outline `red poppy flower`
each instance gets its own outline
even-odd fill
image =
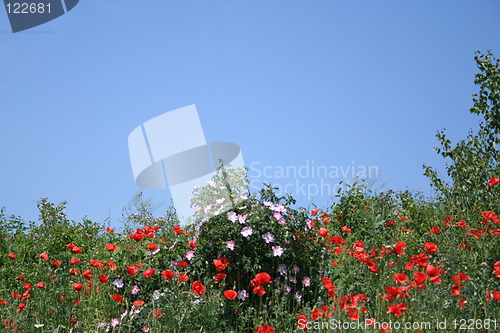
[[[305,331],[309,330],[308,329],[307,326],[308,322],[307,317],[299,313],[298,316],[298,322],[297,326],[301,329]]]
[[[224,273],[217,273],[215,277],[214,278],[214,282],[217,283],[223,279],[227,277],[228,276]]]
[[[109,281],[108,282],[109,275],[102,274],[99,276],[99,280],[103,283],[108,283]]]
[[[181,226],[175,225],[174,226],[174,233],[179,234],[183,233],[183,230],[179,227]]]
[[[71,276],[76,276],[80,274],[80,270],[75,268],[71,268],[68,270]]]
[[[346,232],[348,233],[352,233],[352,230],[347,227],[348,226],[343,226],[341,229]]]
[[[237,292],[233,290],[225,290],[223,293],[226,298],[230,300],[232,300],[237,297]]]
[[[461,297],[463,298],[457,303],[462,309],[465,308],[465,305],[467,302],[465,297]]]
[[[73,253],[80,253],[84,252],[77,246],[75,246],[71,249]]]
[[[93,275],[92,276],[92,271],[90,270],[87,270],[83,271],[82,275],[85,279],[90,280],[92,279]]]
[[[412,233],[413,232],[409,229],[405,227],[404,227],[402,228],[401,228],[400,232]]]
[[[136,240],[137,242],[141,241],[144,237],[144,235],[140,233],[135,232],[137,233],[133,233],[128,236],[132,239]]]
[[[45,252],[44,252],[39,256],[42,260],[47,261],[48,261],[49,257],[47,253]]]
[[[254,288],[253,287],[253,292],[257,294],[258,296],[262,296],[266,294],[266,292],[263,286],[259,285]]]
[[[311,312],[311,319],[314,321],[318,320],[320,315],[320,312],[318,308],[316,308],[312,311]]]
[[[429,232],[429,234],[440,234],[441,231],[439,227],[435,226],[433,226]]]
[[[148,245],[148,249],[152,251],[154,251],[158,249],[158,247],[153,243],[149,243]]]
[[[21,281],[24,281],[25,280],[25,276],[23,275],[18,275],[17,279]]]
[[[112,261],[107,261],[107,264],[110,270],[112,270],[112,271],[117,269],[119,267]]]
[[[146,278],[148,278],[152,276],[153,274],[154,276],[155,270],[152,268],[150,268],[148,269],[143,272],[143,276]]]
[[[114,301],[121,302],[123,302],[123,297],[121,295],[115,294],[111,294],[112,297]]]
[[[406,283],[409,279],[409,278],[406,274],[402,273],[396,273],[393,278],[394,282],[399,283],[397,284],[402,284]]]
[[[21,301],[23,302],[29,299],[31,295],[30,296],[29,291],[26,291],[26,292],[22,294],[22,296]]]
[[[198,240],[194,239],[192,240],[188,243],[188,244],[190,248],[194,250],[195,248],[196,250],[197,241]]]
[[[32,287],[29,283],[25,282],[23,286],[24,289],[28,291],[32,289]]]
[[[399,317],[403,314],[401,313],[408,310],[407,309],[406,307],[403,303],[399,303],[401,304],[387,306],[386,309],[387,309],[389,313],[393,314],[398,317]]]
[[[45,282],[40,282],[35,285],[39,288],[46,288],[45,284],[43,283]]]
[[[26,305],[22,303],[18,305],[18,310],[17,308],[16,312],[22,312],[26,306]]]
[[[462,219],[458,221],[456,225],[457,225],[458,228],[464,229],[468,227],[468,226],[465,221],[465,220]]]
[[[153,316],[159,319],[160,318],[162,317],[162,312],[161,314],[162,309],[158,308],[160,309],[157,309],[153,310]]]
[[[454,275],[452,277],[453,281],[458,284],[459,283],[470,280],[470,277],[464,273],[458,273],[460,274]]]
[[[393,220],[392,220],[387,222],[384,224],[388,227],[389,227],[395,224],[397,222]]]
[[[462,285],[453,285],[450,291],[450,294],[455,297],[460,296],[458,295],[462,295],[461,294],[460,290],[464,288],[464,286]]]
[[[164,270],[162,273],[163,280],[164,279],[172,279],[174,276],[175,275],[173,271],[168,270]]]
[[[109,228],[105,228],[105,231],[110,232],[114,232],[114,229],[107,227]]]
[[[262,272],[256,274],[254,279],[257,284],[266,284],[271,282],[271,278],[269,274],[264,272]]]
[[[496,277],[500,277],[500,261],[497,261],[493,266],[493,270],[495,274]]]
[[[438,251],[438,246],[432,242],[427,242],[423,244],[428,254],[431,255]]]
[[[355,308],[350,307],[347,309],[347,313],[350,319],[351,320],[356,321],[360,319],[360,315],[358,310]]]
[[[141,300],[137,300],[133,302],[133,305],[139,307],[143,305],[144,303],[145,302]]]
[[[435,283],[437,284],[441,284],[441,278],[438,276],[444,273],[444,270],[436,267],[430,264],[429,263],[426,267],[426,272],[429,276],[430,277],[430,281]]]
[[[387,298],[389,299],[393,299],[393,295],[394,296],[398,296],[400,293],[400,292],[399,288],[391,287],[392,286],[387,286],[386,289],[387,294],[391,296],[392,298]]]
[[[394,253],[399,255],[403,255],[407,254],[402,250],[407,247],[407,243],[405,242],[397,242],[394,248]]]
[[[55,261],[51,261],[51,265],[55,266],[59,266],[61,265],[61,261],[59,260],[53,260]]]
[[[82,288],[83,288],[83,284],[81,283],[73,283],[73,286],[76,292],[81,292]]]
[[[321,229],[318,229],[318,233],[319,231],[320,236],[325,237],[330,237],[330,235],[327,229],[323,228],[319,228]]]
[[[118,249],[118,247],[114,244],[108,244],[105,246],[108,251],[114,251]]]
[[[455,219],[452,217],[445,217],[444,220],[445,226],[448,227],[452,224],[449,223]]]
[[[178,266],[180,266],[184,268],[187,268],[188,267],[188,263],[186,261],[182,261],[178,263]]]
[[[329,298],[330,297],[334,297],[336,289],[331,279],[324,277],[322,277],[322,282],[324,286],[328,293]]]
[[[204,294],[205,290],[205,286],[199,281],[194,281],[196,282],[193,282],[191,287],[194,293],[200,296]]]
[[[187,274],[181,273],[180,275],[179,273],[178,280],[181,282],[185,281],[189,279],[189,276]]]
[[[138,267],[136,266],[129,265],[126,269],[128,274],[132,276],[135,276],[139,271]]]
[[[340,236],[333,236],[327,241],[335,244],[346,244],[346,241]]]
[[[416,272],[412,275],[414,275],[414,279],[418,284],[422,284],[428,277],[428,275],[424,273],[420,272]]]
[[[213,261],[214,265],[217,270],[217,271],[221,271],[227,268],[227,267],[230,263],[229,259],[227,257],[223,257],[219,259],[214,259]]]
[[[318,214],[319,213],[319,209],[312,209],[311,211],[311,215],[314,216]]]
[[[82,262],[78,259],[76,258],[71,258],[70,260],[70,264],[73,265],[80,263]]]
[[[255,333],[275,333],[275,329],[271,326],[269,325],[266,325],[262,326],[258,326],[255,331]]]
[[[323,319],[327,319],[331,317],[334,314],[330,311],[329,310],[329,306],[327,305],[323,305],[322,308],[321,314],[323,318]]]
[[[489,187],[493,187],[494,186],[500,182],[500,179],[495,177],[491,177],[489,180],[489,184],[488,185]]]
[[[97,260],[91,259],[90,261],[90,265],[97,268],[105,268],[105,266],[104,262]]]
[[[16,255],[14,253],[10,253],[9,252],[8,257],[13,260],[16,259]]]
[[[500,225],[500,217],[499,219],[495,212],[489,211],[485,211],[481,213],[483,217],[482,221],[485,225],[490,220],[494,223],[498,225]]]

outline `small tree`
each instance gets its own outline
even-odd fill
[[[443,129],[437,135],[441,147],[433,148],[445,158],[451,158],[451,163],[446,166],[447,173],[453,183],[449,184],[438,176],[437,172],[433,168],[424,165],[425,174],[430,180],[432,185],[438,192],[441,198],[457,209],[456,213],[470,212],[481,209],[494,210],[499,208],[499,188],[489,188],[487,182],[490,177],[500,177],[500,170],[499,166],[500,154],[498,147],[500,140],[500,61],[494,58],[490,50],[486,55],[476,51],[475,60],[481,73],[476,73],[474,83],[480,86],[479,94],[473,94],[474,105],[469,112],[482,116],[477,134],[471,131],[465,140],[461,140],[453,148]]]

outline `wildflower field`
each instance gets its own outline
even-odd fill
[[[436,198],[427,198],[412,190],[372,192],[361,179],[338,194],[338,200],[329,207],[308,209],[297,207],[291,196],[277,197],[269,184],[257,194],[240,195],[230,210],[188,225],[180,225],[173,210],[154,217],[150,201],[138,200],[133,211],[124,213],[123,228],[118,231],[88,220],[72,221],[64,214],[65,203],[53,204],[43,197],[38,203],[40,221],[28,222],[0,211],[0,325],[4,331],[47,332],[423,332],[500,332],[500,155],[500,66],[490,53],[477,53],[476,60],[479,70],[475,82],[481,88],[470,111],[481,116],[478,132],[453,145],[442,131],[437,135],[440,145],[436,150],[447,159],[445,180],[430,166],[423,169],[437,193]],[[198,201],[199,211],[218,210],[217,203],[202,206]],[[204,187],[217,192],[218,182]]]

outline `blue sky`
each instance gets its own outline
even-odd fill
[[[176,108],[196,103],[207,141],[228,141],[240,145],[247,166],[254,165],[249,177],[257,182],[269,181],[284,185],[294,183],[294,179],[256,177],[264,167],[273,170],[280,166],[296,168],[309,164],[329,167],[376,166],[380,172],[379,185],[396,189],[412,188],[430,195],[429,183],[423,175],[422,164],[430,164],[444,172],[444,161],[431,149],[437,144],[435,133],[445,127],[453,141],[464,137],[477,123],[477,117],[468,113],[476,87],[473,82],[475,72],[474,52],[491,50],[500,57],[500,2],[493,0],[463,1],[238,1],[149,1],[85,0],[61,18],[23,32],[11,34],[6,12],[0,9],[0,112],[2,118],[0,136],[0,203],[9,213],[36,220],[36,201],[45,196],[52,202],[68,201],[69,218],[78,220],[85,216],[100,223],[110,216],[111,225],[118,226],[122,209],[139,189],[134,182],[128,154],[127,137],[133,129],[149,119]],[[328,193],[312,198],[299,194],[299,203],[306,206],[312,201],[322,207],[332,201]],[[156,202],[171,200],[168,191],[145,191]],[[320,184],[320,178],[307,177],[301,181],[307,184]],[[335,184],[342,179],[327,178],[324,183]],[[156,213],[161,216],[166,205]]]

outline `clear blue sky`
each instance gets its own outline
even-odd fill
[[[285,185],[295,180],[258,178],[258,168],[286,166],[298,168],[309,163],[330,167],[375,166],[380,170],[381,184],[396,189],[412,188],[430,194],[429,183],[423,175],[422,164],[431,164],[444,172],[444,162],[433,150],[436,132],[445,127],[453,140],[462,139],[477,122],[477,117],[468,113],[475,88],[473,81],[475,72],[474,51],[490,49],[500,58],[500,2],[496,0],[459,1],[338,1],[328,0],[306,1],[277,0],[150,1],[84,0],[65,16],[25,32],[11,34],[6,12],[0,8],[0,176],[0,206],[5,206],[8,213],[35,220],[37,214],[36,201],[45,195],[51,202],[68,201],[68,217],[78,220],[85,216],[100,223],[110,216],[112,225],[118,226],[122,209],[137,191],[130,165],[127,143],[128,134],[141,123],[165,112],[195,103],[208,141],[226,141],[240,144],[247,167],[254,164],[249,176],[255,181],[271,181]],[[300,194],[299,203],[304,206],[313,201],[321,207],[332,201],[326,194],[310,199]],[[171,200],[167,191],[145,191],[157,202]],[[301,180],[305,184],[320,183],[321,179],[311,177]],[[333,185],[342,179],[323,179]]]

